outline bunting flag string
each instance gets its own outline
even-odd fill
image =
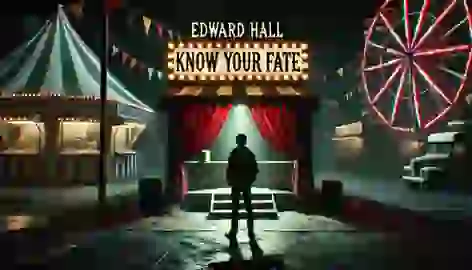
[[[149,80],[153,79],[157,74],[158,79],[161,80],[163,76],[163,75],[162,71],[155,69],[157,68],[147,66],[147,65],[140,61],[136,58],[125,52],[119,49],[116,45],[111,45],[112,49],[111,54],[112,57],[119,57],[123,65],[127,65],[130,69],[137,69],[141,71],[146,71],[148,75],[148,80]]]
[[[146,35],[149,35],[149,30],[150,32],[151,25],[154,25],[157,33],[160,38],[168,37],[169,39],[173,39],[175,38],[180,40],[180,34],[175,31],[164,26],[160,23],[153,23],[152,19],[148,17],[144,16],[142,16],[143,24]]]
[[[146,35],[148,35],[151,24],[151,19],[147,18],[149,17],[144,16],[142,17],[145,30]]]

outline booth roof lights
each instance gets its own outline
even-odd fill
[[[57,118],[58,121],[67,121],[74,122],[72,121],[81,122],[87,122],[94,123],[99,121],[95,119],[73,118],[75,117],[67,117],[65,118]]]
[[[99,122],[98,120],[94,119],[82,118],[66,117],[64,118],[57,118],[58,121],[70,121],[87,122]],[[30,118],[26,117],[2,117],[0,118],[4,121],[34,121]]]
[[[17,98],[26,97],[48,97],[55,98],[60,97],[69,99],[80,100],[100,100],[100,97],[94,96],[63,96],[59,94],[54,94],[56,93],[51,94],[37,93],[39,94],[29,93],[14,93],[10,96],[13,97],[19,97]],[[4,97],[9,97],[5,95]]]
[[[26,121],[31,119],[27,117],[26,117],[2,117],[1,119],[5,121]]]

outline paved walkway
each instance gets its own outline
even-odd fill
[[[394,233],[384,233],[369,231],[361,231],[335,220],[320,216],[308,216],[291,212],[284,212],[280,221],[256,221],[256,231],[258,238],[258,244],[265,256],[277,256],[285,265],[285,269],[295,270],[332,269],[386,270],[391,269],[463,269],[462,264],[470,250],[461,247],[452,234],[448,236],[456,244],[452,245],[440,241],[439,235],[435,237],[435,243],[430,242],[431,236],[407,236]],[[203,214],[176,212],[169,216],[158,218],[147,218],[135,223],[110,230],[68,235],[68,248],[49,256],[45,263],[48,269],[156,269],[189,270],[204,269],[211,263],[229,260],[228,242],[223,235],[228,227],[228,221],[206,221]],[[251,258],[250,245],[243,226],[239,239],[241,255],[245,258]]]
[[[47,215],[59,213],[71,208],[84,207],[97,204],[98,194],[98,190],[96,186],[81,186],[79,187],[49,188],[0,188],[0,214],[18,214],[16,213],[35,215]],[[107,185],[107,195],[110,199],[116,196],[124,196],[137,193],[138,185],[136,181],[129,183],[115,183]]]
[[[373,178],[358,176],[346,173],[325,173],[316,177],[315,182],[315,186],[320,188],[323,179],[335,180],[339,180],[343,182],[345,195],[376,201],[383,204],[399,207],[446,220],[460,220],[466,218],[472,218],[472,194],[461,194],[438,190],[414,190],[408,187],[400,178],[396,179],[392,178]]]

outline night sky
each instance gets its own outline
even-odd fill
[[[346,1],[331,0],[327,1],[290,1],[206,0],[197,1],[193,0],[155,1],[149,0],[128,0],[126,13],[139,14],[145,14],[172,27],[182,33],[184,37],[189,34],[192,20],[214,20],[247,21],[251,20],[266,21],[280,21],[287,39],[302,40],[309,41],[311,47],[318,56],[320,63],[328,69],[332,69],[343,65],[353,59],[357,52],[362,49],[363,41],[364,19],[371,17],[375,14],[375,10],[384,1],[378,0]],[[0,21],[0,32],[3,36],[0,46],[0,55],[3,55],[24,41],[24,30],[31,26],[31,21],[25,21],[24,14],[36,14],[44,17],[56,8],[53,0],[38,6],[11,5],[11,9],[8,13],[4,8]],[[86,13],[98,15],[97,8],[99,0],[86,0]],[[61,0],[62,4],[70,1]],[[96,26],[97,20],[93,31],[97,30]]]

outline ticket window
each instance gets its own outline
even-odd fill
[[[86,122],[73,121],[69,122],[61,122],[60,145],[62,152],[94,152],[98,151],[100,136],[100,124],[95,122]]]
[[[44,149],[45,140],[44,123],[25,120],[13,120],[4,122],[0,126],[0,151],[5,152],[9,152],[13,153],[17,152],[28,153],[36,153],[40,152],[43,147]]]

